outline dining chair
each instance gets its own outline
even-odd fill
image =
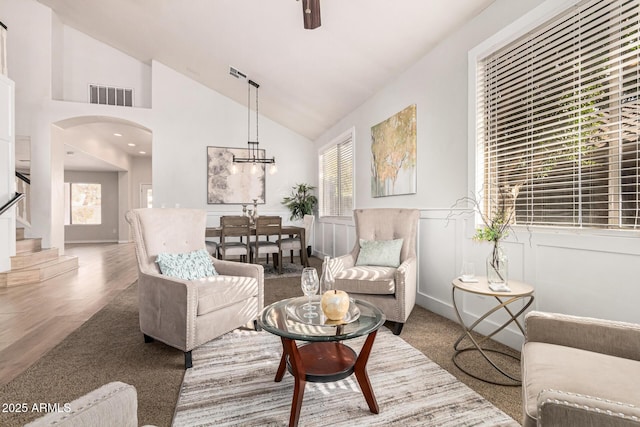
[[[213,257],[218,258],[218,254],[219,248],[218,242],[212,239],[206,237],[205,242],[206,248],[208,253],[212,255]]]
[[[274,268],[278,268],[278,273],[282,274],[282,258],[281,239],[282,218],[279,216],[260,216],[255,219],[256,237],[254,241],[251,245],[251,255],[253,262],[257,263],[262,254],[266,257],[272,253]],[[270,241],[268,237],[275,237],[274,241]],[[262,235],[266,238],[263,240],[259,239]]]
[[[220,218],[221,232],[220,242],[218,246],[219,258],[224,259],[231,257],[239,256],[241,261],[246,262],[250,261],[250,249],[249,245],[251,232],[249,218],[245,216],[223,216]]]
[[[281,248],[283,252],[290,251],[290,259],[293,264],[294,251],[300,251],[300,260],[302,264],[303,262],[302,250],[307,250],[306,246],[308,246],[310,239],[312,235],[312,230],[315,219],[315,215],[304,215],[303,221],[305,232],[305,238],[306,242],[303,244],[301,241],[301,236],[299,235],[292,237],[286,237],[281,239]],[[308,260],[305,266],[309,267]]]

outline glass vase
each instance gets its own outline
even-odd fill
[[[486,267],[487,265],[487,279],[490,284],[499,284],[508,285],[508,258],[497,241],[494,245],[492,252],[487,258]]]
[[[335,281],[332,273],[329,267],[330,261],[330,257],[325,255],[324,260],[322,267],[322,271],[320,279],[320,293],[321,297],[326,291],[333,290],[335,285]]]

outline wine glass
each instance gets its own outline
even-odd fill
[[[307,267],[303,269],[301,277],[301,287],[303,292],[308,298],[308,302],[302,306],[305,311],[304,317],[309,318],[317,317],[319,315],[315,312],[315,308],[311,303],[311,297],[317,293],[319,286],[319,282],[316,269],[312,267]]]

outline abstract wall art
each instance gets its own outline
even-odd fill
[[[242,148],[216,147],[208,146],[207,151],[207,204],[250,204],[256,199],[259,204],[265,203],[265,164],[256,164],[252,174],[253,163],[233,163],[233,156],[245,157],[247,150]],[[261,156],[265,156],[265,150],[258,150]],[[233,168],[235,164],[236,170],[234,174]]]
[[[413,104],[389,118],[371,127],[371,150],[372,154],[371,171],[371,197],[380,197],[407,194],[416,194],[417,173],[416,168],[417,154],[416,105]]]

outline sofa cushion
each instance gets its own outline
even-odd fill
[[[403,239],[369,241],[362,239],[359,240],[360,248],[356,262],[356,266],[365,265],[369,266],[398,267],[400,264],[400,255],[403,243]]]
[[[640,376],[640,362],[585,350],[558,345],[535,342],[527,342],[524,347],[522,356],[523,360],[523,396],[526,403],[525,412],[527,419],[526,425],[535,425],[537,417],[537,401],[539,393],[544,389],[550,389],[579,394],[593,396],[618,402],[634,402],[640,400],[640,390],[637,384],[637,380]]]
[[[335,288],[349,293],[364,294],[372,294],[391,295],[395,293],[395,287],[394,276],[397,268],[376,266],[356,266],[342,270],[335,274]]]
[[[217,274],[211,260],[209,254],[206,250],[202,249],[186,253],[159,253],[156,260],[162,274],[173,277],[186,280],[193,280],[215,275]]]
[[[209,277],[195,281],[198,289],[198,303],[197,314],[198,316],[206,314],[258,295],[258,281],[254,278],[238,276],[225,276],[220,275]]]

